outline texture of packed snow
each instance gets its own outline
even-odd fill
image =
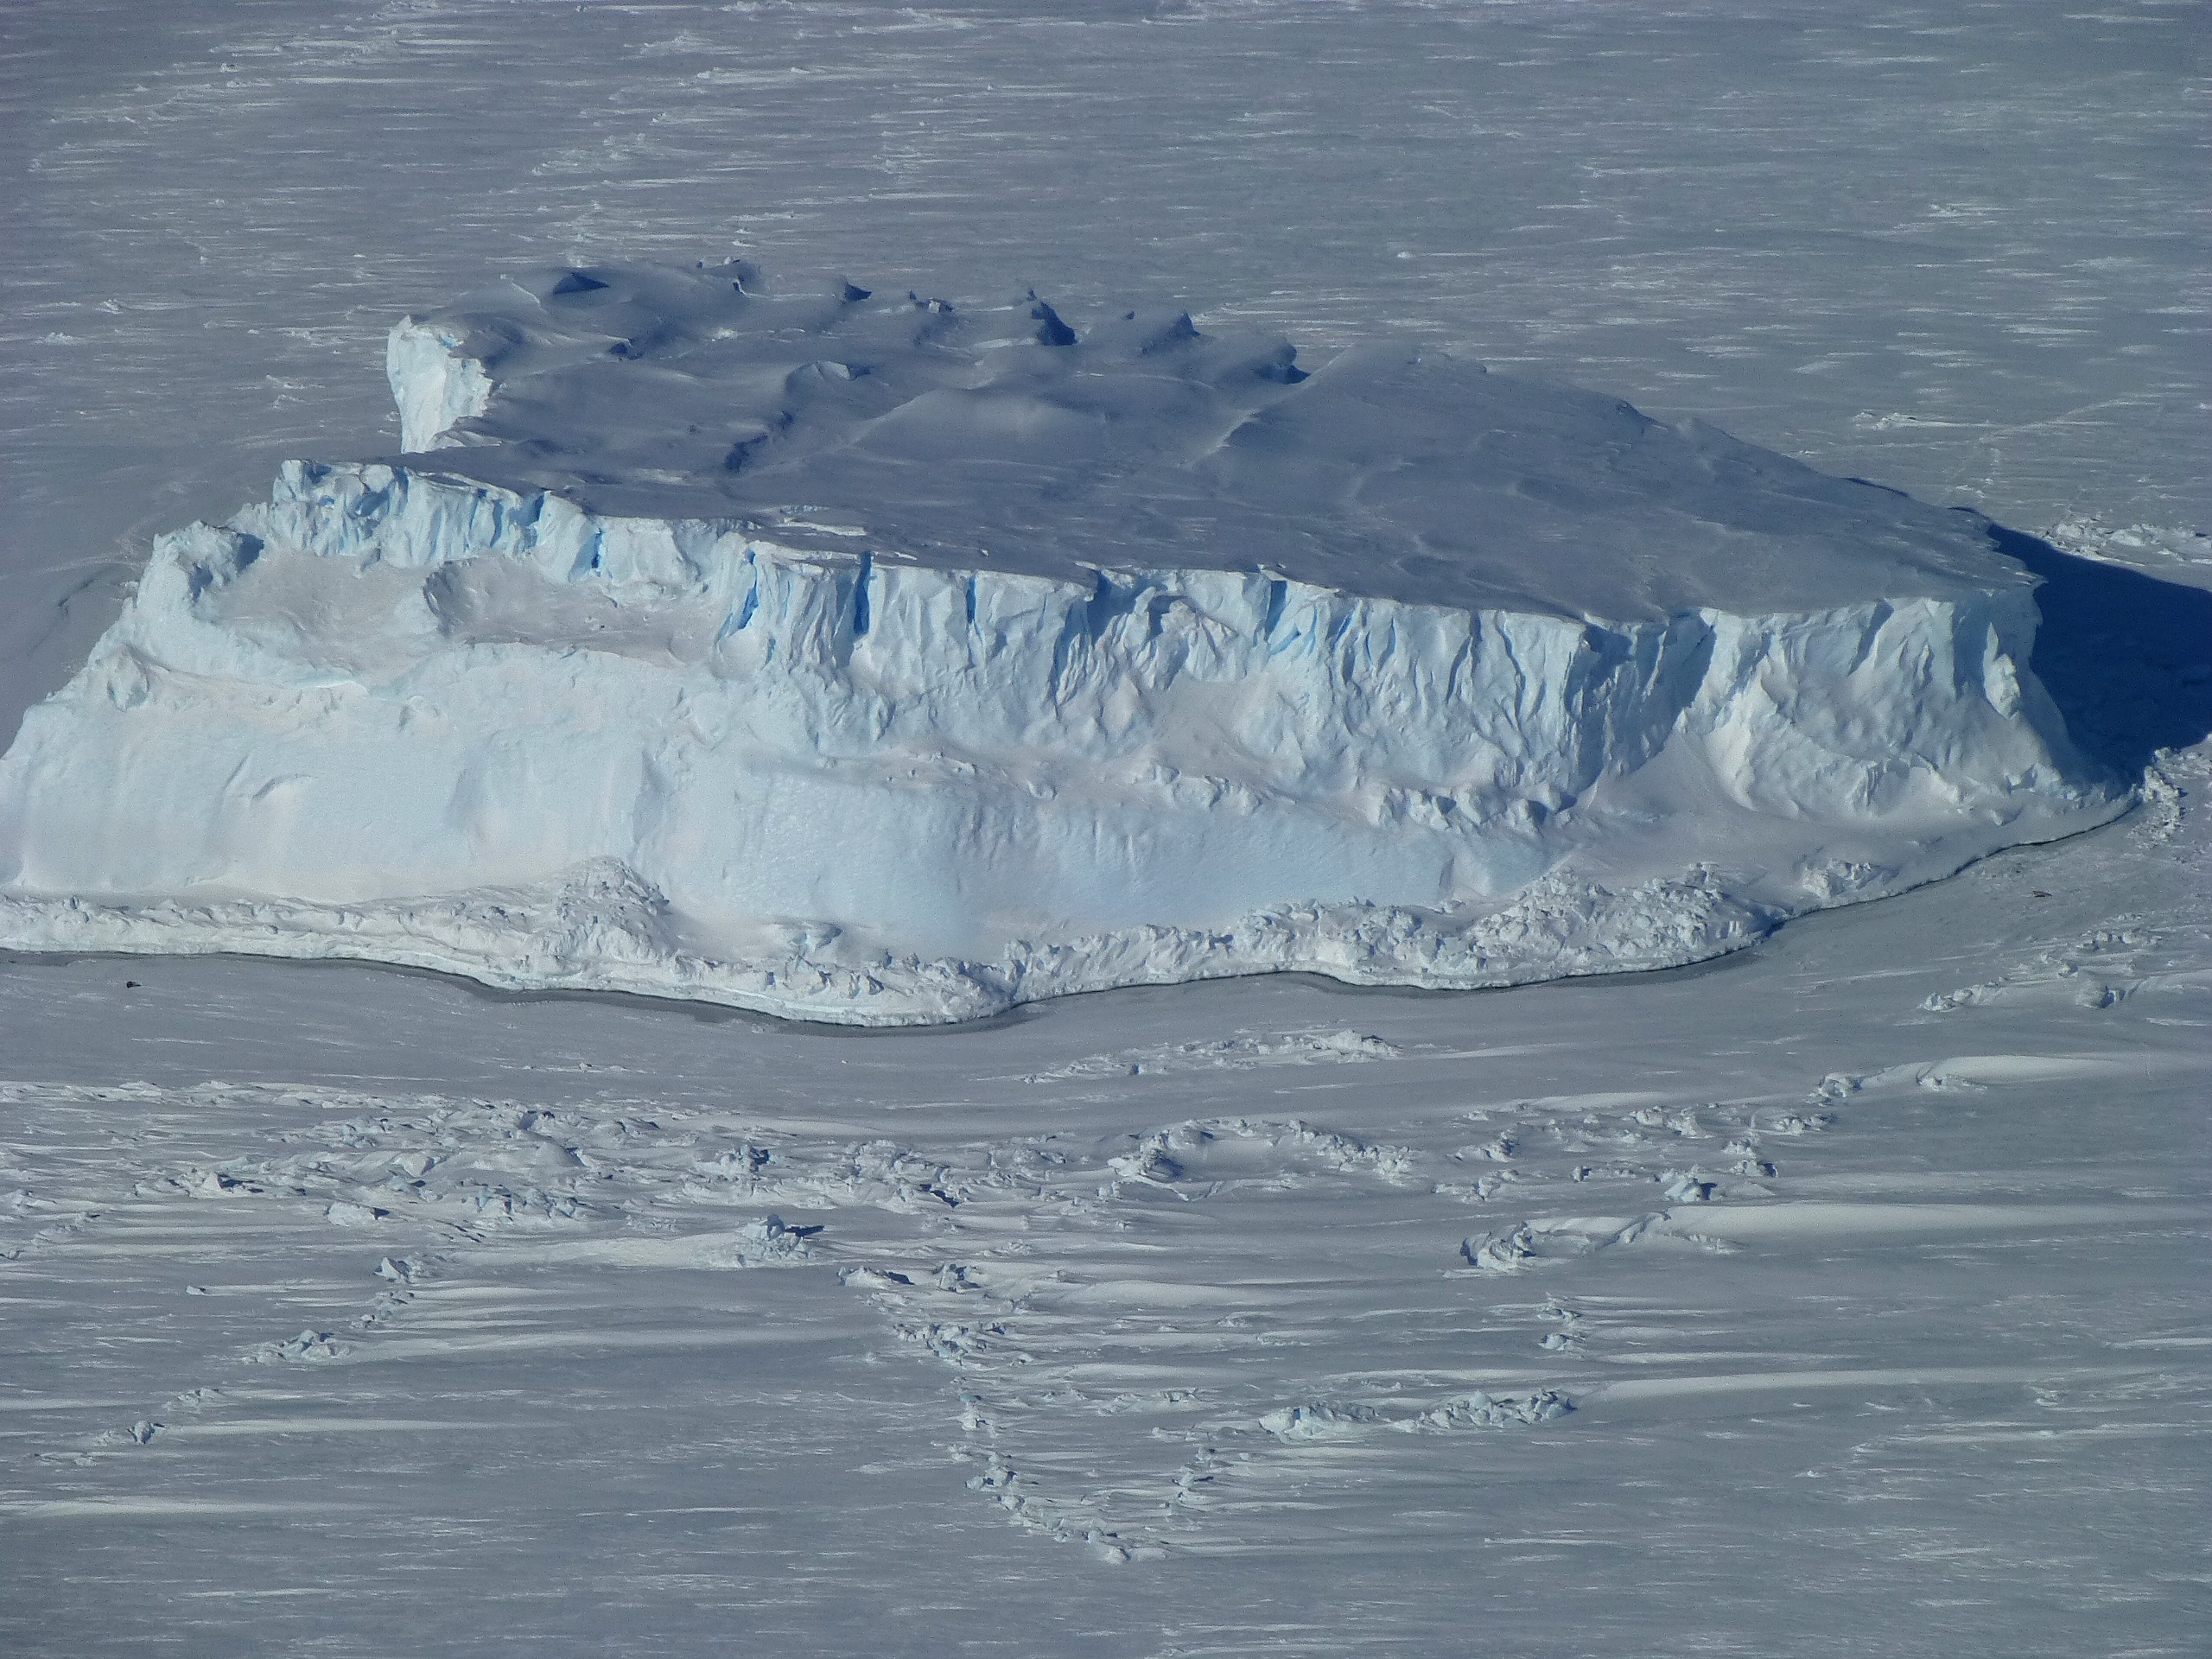
[[[22,1077],[0,1078],[0,1262],[10,1274],[22,1446],[1,1505],[31,1652],[66,1629],[119,1651],[168,1619],[188,1652],[237,1646],[220,1592],[265,1596],[254,1628],[388,1647],[389,1590],[351,1565],[408,1525],[416,1562],[468,1583],[486,1620],[430,1622],[426,1651],[480,1651],[485,1623],[538,1636],[595,1619],[613,1651],[710,1638],[736,1608],[840,1652],[1172,1653],[1211,1623],[1230,1652],[1462,1653],[1471,1629],[1534,1654],[1838,1651],[1827,1627],[1849,1609],[1852,1645],[1913,1649],[1934,1598],[1974,1600],[1972,1652],[2093,1650],[2116,1628],[2143,1651],[2187,1653],[2201,1478],[2202,1177],[2175,1148],[2201,1117],[2208,837],[2203,752],[2163,760],[2164,810],[1766,943],[1755,963],[1481,998],[1358,997],[1306,980],[1224,983],[1090,998],[1016,1023],[865,1037],[604,999],[493,1000],[425,978],[222,962],[39,963],[0,980]],[[1784,1567],[1681,1567],[1677,1552],[1738,1537]],[[594,1560],[626,1562],[641,1603],[609,1607]],[[93,1602],[67,1562],[133,1560]],[[210,1030],[234,1071],[292,1082],[207,1081]],[[446,1082],[390,1076],[432,1055]]]
[[[1182,316],[1108,316],[1081,333],[1041,300],[977,309],[855,287],[777,297],[742,264],[709,270],[556,269],[394,328],[387,362],[410,454],[383,461],[286,464],[267,503],[159,538],[136,595],[70,685],[30,714],[0,767],[0,939],[31,948],[357,956],[461,973],[507,987],[628,989],[868,1025],[963,1019],[1057,993],[1266,970],[1310,969],[1353,982],[1465,987],[1693,962],[1750,942],[1792,913],[1916,886],[2003,846],[2087,828],[2123,807],[2127,791],[2076,752],[2027,661],[2037,624],[2031,575],[1997,550],[1984,521],[1810,469],[1695,423],[1669,428],[1615,400],[1388,345],[1347,351],[1307,372],[1285,341],[1207,338]]]
[[[490,992],[466,979],[338,962],[0,951],[0,1652],[13,1659],[766,1655],[963,1659],[1855,1659],[2202,1655],[2212,1457],[2204,1082],[2212,1026],[2212,636],[2201,259],[2201,6],[1592,0],[955,0],[521,4],[488,0],[11,0],[2,8],[11,330],[0,336],[0,750],[116,620],[155,534],[259,496],[285,455],[397,455],[402,433],[376,364],[395,318],[526,266],[749,257],[950,298],[1042,290],[1086,338],[1139,295],[1177,295],[1206,334],[1290,329],[1313,371],[1344,346],[1399,338],[1596,388],[2046,537],[2002,539],[2043,581],[2032,664],[2079,747],[2141,785],[2135,812],[1882,902],[1810,917],[1702,966],[1470,994],[1367,989],[1288,974],[1063,997],[989,1022],[861,1033],[643,998]],[[485,896],[324,918],[418,931]],[[461,375],[418,419],[466,420],[479,392]],[[406,470],[467,463],[466,427]],[[1807,874],[1842,894],[1870,854]]]

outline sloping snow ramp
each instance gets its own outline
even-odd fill
[[[1792,913],[1937,879],[2001,845],[2056,836],[2110,817],[2125,796],[2077,754],[2025,663],[2037,618],[2029,576],[1993,548],[1985,521],[1814,471],[1705,427],[1669,428],[1616,401],[1386,346],[1348,352],[1308,375],[1281,342],[1209,339],[1181,317],[1117,317],[1080,336],[1041,302],[974,312],[912,296],[762,295],[752,270],[550,271],[394,330],[389,362],[410,454],[374,463],[288,463],[268,503],[161,538],[135,598],[68,687],[30,714],[0,766],[0,943],[34,950],[225,950],[410,963],[512,987],[613,988],[864,1025],[967,1019],[1058,992],[1268,970],[1308,969],[1359,982],[1465,988],[1691,962],[1746,943]]]

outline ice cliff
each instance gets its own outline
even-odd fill
[[[1282,342],[1211,339],[1179,316],[1115,316],[1079,333],[1041,301],[971,310],[913,296],[772,294],[738,267],[545,272],[395,328],[387,360],[407,453],[381,461],[286,464],[267,503],[160,538],[128,609],[0,760],[0,943],[35,950],[226,950],[411,963],[511,987],[614,988],[865,1025],[970,1018],[1052,993],[1281,969],[1374,983],[1466,987],[1695,961],[1751,940],[1793,913],[1939,878],[1994,849],[2101,822],[2125,797],[2077,755],[2026,663],[2037,620],[2031,578],[1993,547],[1985,521],[1813,470],[1705,427],[1662,425],[1616,401],[1402,348],[1365,346],[1306,372]]]

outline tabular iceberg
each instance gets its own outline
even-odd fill
[[[0,760],[0,941],[16,947],[353,957],[446,969],[505,987],[620,988],[861,1025],[965,1019],[1058,992],[1297,969],[1359,982],[1462,988],[1686,963],[1745,944],[1793,913],[1934,880],[2000,846],[2070,833],[2120,810],[2126,791],[2077,753],[2026,662],[2037,621],[2031,577],[1993,547],[1986,521],[1811,469],[1703,426],[1668,427],[1615,400],[1387,345],[1348,351],[1307,373],[1282,341],[1211,339],[1180,316],[1118,316],[1080,335],[1042,301],[969,310],[915,296],[774,295],[744,267],[547,271],[395,328],[387,360],[407,453],[382,461],[286,464],[267,503],[161,538],[127,610]]]

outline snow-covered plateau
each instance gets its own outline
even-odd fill
[[[16,948],[353,957],[442,969],[511,988],[618,988],[869,1026],[969,1019],[1057,993],[1289,969],[1365,982],[1467,988],[1697,961],[1755,939],[1792,914],[1921,885],[2001,848],[2092,827],[2125,807],[2128,787],[2079,752],[2034,673],[2035,583],[1979,517],[1821,473],[1696,423],[1667,426],[1613,399],[1386,344],[1348,349],[1307,372],[1282,340],[1207,337],[1179,315],[1112,316],[1079,332],[1041,300],[981,309],[848,285],[780,294],[741,263],[711,269],[550,269],[394,328],[387,361],[406,454],[360,463],[287,462],[267,502],[159,538],[135,595],[67,688],[30,712],[0,766],[0,942]]]

